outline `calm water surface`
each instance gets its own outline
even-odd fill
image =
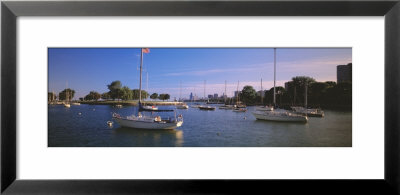
[[[248,107],[247,113],[238,113],[227,110],[204,111],[196,108],[190,108],[186,110],[177,110],[177,114],[182,114],[184,118],[184,124],[175,130],[146,130],[123,128],[116,123],[111,127],[107,126],[107,121],[111,121],[111,113],[116,112],[124,116],[133,114],[137,112],[137,108],[130,106],[119,108],[107,105],[83,105],[77,106],[71,105],[71,108],[65,108],[61,105],[48,105],[48,147],[118,147],[141,146],[139,147],[157,146],[218,147],[288,147],[292,146],[307,147],[338,147],[352,147],[352,113],[325,110],[325,118],[309,118],[309,122],[305,124],[262,121],[256,120],[251,113],[256,107]],[[173,113],[158,113],[164,117],[173,116]],[[160,105],[159,109],[174,108]]]

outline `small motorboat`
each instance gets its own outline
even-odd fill
[[[182,104],[184,105],[179,105],[178,104],[177,109],[187,109],[190,107],[186,104]]]
[[[217,108],[210,106],[199,106],[198,108],[201,110],[214,110]]]
[[[248,110],[245,108],[237,108],[233,109],[233,112],[245,112]]]

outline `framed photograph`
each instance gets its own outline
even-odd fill
[[[60,1],[3,1],[1,5],[2,41],[2,66],[1,191],[10,194],[30,193],[51,194],[94,193],[155,193],[214,193],[219,194],[242,193],[254,193],[268,189],[284,194],[305,192],[310,194],[339,194],[345,188],[348,193],[376,192],[382,194],[395,194],[400,193],[398,141],[398,64],[400,8],[398,1],[347,1],[341,2],[319,1],[120,1],[84,1],[80,2]]]

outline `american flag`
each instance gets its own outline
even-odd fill
[[[148,48],[142,48],[142,52],[145,53],[150,53],[150,49]]]

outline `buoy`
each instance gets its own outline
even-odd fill
[[[246,120],[246,117],[243,118]]]
[[[95,111],[95,109],[92,110]]]
[[[83,113],[79,112],[78,115],[81,115]]]
[[[108,126],[112,126],[113,124],[113,122],[111,121],[107,121]]]

